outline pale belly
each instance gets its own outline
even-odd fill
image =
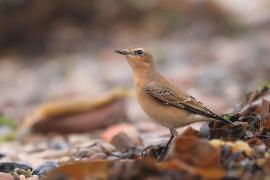
[[[205,119],[203,116],[199,115],[192,114],[186,111],[176,107],[169,105],[164,104],[156,100],[143,91],[144,92],[140,91],[142,92],[137,93],[138,97],[138,100],[142,108],[145,112],[147,114],[154,120],[158,123],[166,127],[171,128],[175,128],[182,127],[195,122],[204,121]]]

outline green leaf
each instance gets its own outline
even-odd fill
[[[16,124],[14,120],[10,118],[4,116],[0,116],[0,125],[6,126],[12,129],[15,129],[16,128]]]
[[[16,135],[15,132],[13,132],[6,135],[2,136],[0,136],[0,144],[12,141],[16,139]]]
[[[224,114],[223,117],[224,119],[229,120],[231,120],[229,119],[233,116],[230,114]]]
[[[257,85],[257,88],[261,90],[262,89],[266,87],[270,88],[270,81],[264,81],[260,83]]]

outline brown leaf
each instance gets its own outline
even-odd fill
[[[51,180],[59,178],[59,180],[62,176],[62,179],[74,179],[78,180],[81,179],[98,179],[103,180],[108,179],[108,171],[113,162],[114,161],[98,161],[86,162],[80,161],[82,162],[77,162],[70,164],[63,165],[54,170],[50,172],[47,178],[49,180]]]
[[[188,128],[184,130],[184,131],[181,135],[181,136],[192,137],[190,136],[194,137],[198,137],[199,136],[199,132],[191,127],[188,127]]]
[[[266,115],[268,115],[270,112],[270,101],[266,100],[267,99],[262,99],[262,113]]]
[[[264,165],[263,165],[265,170],[269,173],[270,173],[270,158],[268,157],[265,162]]]
[[[240,109],[236,110],[238,111],[242,114],[246,114],[250,112],[258,113],[262,112],[262,109],[260,107],[261,104],[263,99],[270,99],[270,89],[268,87],[264,87],[264,88],[259,91],[260,90],[257,90],[253,91],[246,96],[246,100],[240,105]]]
[[[22,126],[21,126],[18,134],[24,133],[28,129],[32,127],[35,131],[42,132],[48,132],[52,131],[62,133],[90,132],[89,131],[105,127],[111,124],[127,119],[124,104],[124,100],[126,96],[125,91],[116,90],[97,98],[90,97],[86,98],[72,99],[66,99],[62,101],[52,102],[47,103],[40,106],[33,114],[26,118],[26,119]]]
[[[266,138],[262,139],[262,140],[268,148],[269,146],[270,148],[270,137]]]
[[[263,141],[258,138],[259,137],[254,136],[250,138],[245,141],[245,142],[249,144],[250,146],[263,144]]]
[[[262,111],[263,121],[263,125],[264,129],[270,129],[270,101],[269,101],[265,99],[263,99],[262,102]]]
[[[219,160],[220,152],[212,146],[205,140],[199,139],[195,137],[190,136],[190,137],[183,136],[176,139],[173,153],[169,159],[174,158],[172,159],[176,158],[181,160],[192,166],[203,167],[218,167],[219,165]]]
[[[158,167],[157,163],[152,159],[145,159],[143,160],[136,160],[114,161],[102,161],[82,162],[78,162],[71,164],[62,166],[52,171],[49,175],[47,179],[51,180],[63,178],[61,179],[73,179],[77,180],[90,179],[97,179],[101,180],[110,179],[114,180],[119,179],[145,179],[150,178],[154,179],[158,178],[163,179],[169,175],[174,179],[180,175],[180,172],[175,172],[175,176],[172,176],[170,169],[165,169],[167,170],[162,171]]]
[[[246,95],[246,103],[250,103],[253,102],[259,98],[263,97],[264,96],[268,93],[269,93],[269,88],[266,86],[264,87],[260,90],[255,90],[251,92]]]
[[[210,167],[204,168],[200,167],[192,166],[183,161],[176,159],[174,159],[170,161],[166,161],[162,163],[161,163],[159,168],[164,171],[171,169],[172,170],[183,172],[187,172],[190,174],[200,176],[204,178],[205,179],[219,179],[225,176],[225,171],[219,167]]]

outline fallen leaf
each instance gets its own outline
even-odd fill
[[[263,128],[266,129],[270,129],[270,101],[269,101],[265,99],[263,99],[262,102],[262,108],[263,124]]]
[[[19,128],[18,133],[18,137],[26,132],[31,128],[38,132],[42,132],[44,133],[48,132],[69,133],[76,133],[88,132],[97,129],[106,127],[114,123],[123,121],[127,119],[124,104],[124,100],[126,96],[126,91],[122,90],[114,90],[100,97],[92,98],[94,97],[89,97],[70,99],[66,99],[62,101],[52,102],[46,103],[37,108],[37,109],[32,115],[28,116],[24,122]]]
[[[167,158],[170,159],[179,159],[183,161],[192,166],[203,167],[219,167],[219,160],[220,152],[213,146],[207,142],[207,140],[197,138],[192,136],[190,137],[183,136],[181,137],[180,137],[175,140],[175,144],[173,148],[173,153]]]
[[[160,164],[159,168],[163,171],[173,170],[181,172],[187,172],[192,175],[199,176],[205,179],[219,179],[225,176],[225,171],[221,168],[217,166],[218,167],[210,167],[204,168],[200,167],[192,166],[183,161],[176,159],[173,160],[169,161],[166,161]]]
[[[184,131],[181,135],[181,136],[192,137],[190,136],[197,137],[199,136],[199,131],[196,130],[191,127],[188,127],[188,128],[184,130]]]
[[[70,164],[63,165],[51,171],[48,175],[47,180],[51,180],[59,178],[66,179],[74,179],[78,180],[83,179],[97,179],[104,180],[108,179],[109,176],[108,171],[109,169],[112,165],[113,161],[103,161],[101,160],[99,161],[83,162],[83,161]]]

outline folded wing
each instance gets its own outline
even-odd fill
[[[177,107],[188,111],[195,114],[199,114],[204,116],[218,120],[229,123],[232,123],[228,120],[227,120],[216,114],[203,105],[200,101],[198,101],[193,97],[180,90],[172,88],[171,88],[156,81],[152,81],[144,86],[144,91],[157,100],[165,104]]]

